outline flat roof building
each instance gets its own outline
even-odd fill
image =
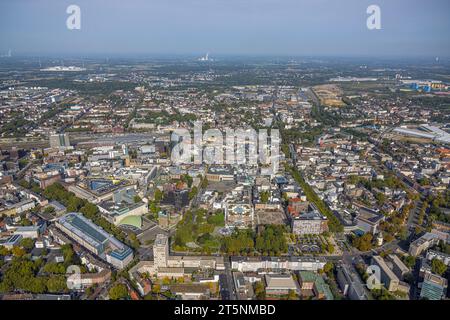
[[[427,232],[419,238],[411,243],[409,249],[409,254],[413,256],[417,256],[421,254],[421,253],[435,244],[437,244],[439,239],[437,235]]]
[[[392,292],[397,290],[398,289],[400,280],[399,279],[394,273],[387,265],[383,258],[380,256],[373,256],[372,259],[372,264],[376,265],[381,268],[380,269],[380,282],[385,286],[387,290]]]
[[[299,294],[299,286],[294,280],[292,276],[288,274],[266,274],[264,278],[266,286],[266,293],[270,295],[287,295],[291,290]]]
[[[402,278],[410,271],[408,267],[399,259],[397,255],[391,254],[389,256],[388,254],[388,259],[392,262],[393,266],[393,270],[394,274],[400,279],[404,279]]]
[[[424,277],[424,281],[423,281],[421,290],[420,297],[430,300],[441,300],[445,295],[448,284],[447,279],[431,273],[427,272]]]
[[[133,252],[129,247],[119,241],[100,227],[95,224],[90,220],[86,218],[80,213],[71,212],[63,216],[56,221],[56,227],[87,249],[105,260],[117,268],[120,269],[124,268],[133,258]]]

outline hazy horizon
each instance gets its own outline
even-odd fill
[[[137,0],[126,2],[115,0],[17,0],[0,2],[0,55],[11,49],[15,55],[88,56],[108,55],[121,57],[151,55],[193,56],[209,52],[213,56],[351,57],[379,57],[386,58],[417,57],[450,57],[450,20],[448,16],[450,0],[432,0],[427,2],[412,0],[346,0],[340,1],[326,0]],[[366,25],[367,15],[366,10],[372,3],[381,7],[381,30],[369,30]],[[76,3],[81,9],[81,30],[68,30],[66,26],[68,15],[65,8]]]

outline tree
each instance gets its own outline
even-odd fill
[[[438,275],[442,275],[446,272],[447,268],[447,267],[444,262],[436,258],[434,258],[431,264],[432,272],[438,274]]]
[[[22,219],[20,223],[21,223],[22,226],[31,226],[32,224],[32,222],[28,219],[24,218],[26,219]]]
[[[382,205],[386,200],[386,196],[382,193],[377,193],[375,197],[379,205]]]
[[[50,214],[54,212],[55,210],[55,208],[51,206],[48,206],[44,209],[44,213]]]
[[[141,197],[139,195],[135,195],[133,198],[134,203],[138,203],[142,201]]]
[[[30,238],[23,238],[20,242],[19,244],[27,251],[30,251],[34,246],[34,240]]]
[[[128,298],[128,291],[127,287],[123,284],[117,284],[115,285],[109,289],[109,296],[111,300],[119,300]]]
[[[187,183],[188,187],[191,188],[193,182],[193,178],[190,175],[186,174],[182,176],[182,180]]]
[[[159,202],[158,203],[162,200],[163,196],[163,192],[157,188],[155,189],[154,198],[155,202]]]
[[[264,204],[268,203],[270,195],[268,191],[262,191],[260,194],[260,198],[262,203]]]
[[[372,296],[377,300],[395,300],[394,296],[387,290],[383,287],[380,289],[372,289],[371,292]]]
[[[46,273],[57,274],[62,274],[66,273],[66,269],[64,265],[64,264],[61,263],[49,262],[46,264],[45,264],[42,270]]]
[[[262,281],[257,281],[255,284],[255,289],[254,291],[257,298],[257,299],[261,300],[265,299],[265,289],[264,285]]]
[[[12,254],[16,257],[21,257],[25,255],[26,253],[26,251],[22,248],[18,246],[14,246],[12,249]]]
[[[332,262],[328,262],[324,265],[323,270],[327,275],[333,272],[334,266]]]
[[[219,211],[212,215],[211,215],[207,218],[207,222],[210,224],[217,226],[224,226],[225,221],[224,220],[224,214],[221,210],[217,210]]]
[[[48,280],[46,285],[49,292],[53,293],[57,293],[64,292],[67,290],[67,285],[66,278],[63,276],[51,276]]]
[[[406,226],[402,226],[400,229],[398,236],[400,240],[406,240],[408,237],[408,230]]]
[[[75,253],[71,245],[70,244],[66,244],[62,246],[61,245],[61,249],[64,257],[64,264],[66,267],[72,264],[78,264],[77,262],[79,261],[78,257]]]
[[[88,297],[92,295],[94,291],[92,286],[87,288],[86,287],[85,294],[87,297]]]
[[[68,202],[67,209],[68,212],[77,212],[83,207],[85,203],[84,200],[74,196],[72,196],[69,200]]]
[[[132,233],[131,232],[129,236],[131,243],[132,247],[137,250],[140,246],[140,243],[138,239],[137,238],[136,234]]]
[[[37,277],[36,275],[42,263],[39,259],[34,262],[24,257],[15,257],[4,272],[2,278],[1,291],[22,290],[26,292],[39,293],[44,293],[47,289],[46,285],[47,279],[46,277]]]
[[[331,254],[333,253],[335,249],[333,245],[330,243],[328,243],[327,246],[327,252]]]
[[[198,189],[195,185],[189,192],[188,197],[189,195],[189,200],[191,200],[196,196],[198,192]]]
[[[0,256],[5,256],[9,255],[10,251],[4,246],[0,245]]]
[[[160,285],[156,283],[156,285],[155,283],[152,287],[152,292],[156,294],[159,294],[161,291],[161,287]]]
[[[29,287],[29,291],[31,291],[33,293],[42,293],[46,292],[47,288],[47,279],[44,277],[34,277],[30,282]]]
[[[149,205],[149,209],[152,214],[154,215],[158,214],[158,212],[162,209],[153,201],[151,201]]]
[[[91,203],[86,203],[80,210],[81,213],[88,218],[91,219],[95,218],[99,211],[97,206]]]
[[[289,290],[288,295],[288,300],[295,300],[297,299],[297,295],[295,291],[296,290]]]
[[[415,264],[416,263],[416,259],[415,257],[410,255],[407,255],[403,257],[403,261],[408,268],[412,268]]]
[[[365,233],[363,236],[359,237],[355,237],[352,242],[352,245],[361,251],[370,251],[368,250],[372,249],[372,245],[373,235],[370,233]]]
[[[202,179],[201,184],[201,188],[204,189],[208,186],[208,180],[206,177]]]

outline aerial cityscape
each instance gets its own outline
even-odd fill
[[[382,57],[305,54],[223,54],[213,50],[189,54],[109,54],[30,54],[7,41],[0,50],[0,300],[449,300],[450,270],[450,55],[448,39],[441,52],[422,56]]]

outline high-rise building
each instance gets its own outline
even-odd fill
[[[66,133],[62,134],[54,134],[50,135],[50,147],[53,148],[61,148],[70,147],[69,135]]]
[[[424,279],[421,290],[420,295],[421,298],[425,298],[429,300],[441,300],[445,295],[447,287],[447,279],[431,273],[427,272],[424,277]]]
[[[167,260],[169,256],[169,243],[168,238],[166,235],[162,234],[158,234],[153,245],[154,263],[157,268],[166,267],[167,267]]]

